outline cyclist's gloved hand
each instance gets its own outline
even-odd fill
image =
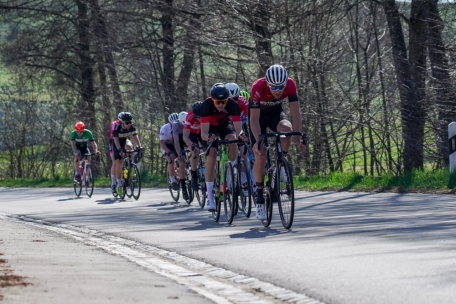
[[[123,157],[124,156],[123,149],[121,148],[118,149],[119,155]]]
[[[192,143],[191,148],[192,151],[194,151],[194,150],[199,148],[198,144],[196,143]]]
[[[140,146],[137,148],[140,150],[139,153],[139,157],[142,158],[144,153],[144,148]]]
[[[98,150],[96,150],[95,154],[98,156],[102,155],[100,154],[102,153]]]
[[[241,132],[241,133],[238,137],[239,139],[245,142],[247,142],[248,139],[246,135],[244,134],[246,133]]]
[[[298,145],[301,149],[305,149],[306,147],[306,143],[301,136],[294,136],[295,141],[296,145]]]
[[[211,143],[216,140],[217,136],[215,134],[211,133],[210,133],[208,137],[208,144]]]

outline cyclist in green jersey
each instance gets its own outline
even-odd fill
[[[87,129],[85,129],[85,125],[82,121],[78,121],[75,125],[75,130],[72,131],[70,135],[72,148],[74,155],[75,160],[74,164],[74,168],[75,174],[74,179],[79,182],[81,178],[79,172],[79,162],[84,154],[90,154],[88,147],[88,142],[90,142],[95,153],[98,157],[101,154],[95,141],[93,135],[91,131]]]

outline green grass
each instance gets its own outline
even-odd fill
[[[358,173],[345,172],[345,173],[338,172],[322,176],[300,176],[294,178],[295,189],[299,190],[314,191],[333,191],[390,192],[437,193],[456,193],[456,173],[450,174],[448,168],[438,170],[430,171],[415,171],[411,173],[398,176],[389,175],[377,176],[363,176]],[[57,176],[54,180],[49,178],[33,179],[6,179],[0,180],[0,187],[73,187],[72,179]],[[165,177],[160,175],[153,175],[145,171],[141,171],[142,187],[166,187],[167,183]],[[109,187],[110,183],[109,178],[102,178],[98,177],[95,181],[95,187]]]
[[[380,192],[406,192],[429,193],[452,193],[456,192],[456,173],[450,174],[449,169],[445,168],[434,171],[416,171],[398,176],[389,175],[377,176],[363,176],[358,173],[344,173],[338,172],[323,176],[301,176],[294,179],[296,189],[315,191],[357,191]]]
[[[13,188],[22,187],[73,187],[73,178],[65,178],[58,176],[55,178],[23,179],[4,179],[0,180],[0,187],[15,187]],[[153,175],[146,171],[141,171],[141,177],[142,187],[164,187],[167,185],[166,178],[162,176],[157,175]],[[110,179],[106,177],[95,177],[95,187],[110,187]]]

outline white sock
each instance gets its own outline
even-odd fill
[[[237,160],[233,160],[235,161],[230,161],[231,164],[233,168],[236,166],[237,162]]]
[[[171,183],[174,183],[175,181],[175,176],[169,176]]]
[[[115,185],[116,181],[116,179],[115,174],[111,174],[111,185]]]
[[[211,182],[206,182],[207,193],[208,199],[212,200],[212,202],[214,198],[213,193],[213,184],[215,183]]]
[[[79,172],[79,170],[75,170],[75,174],[76,176],[80,175]]]
[[[120,187],[121,185],[121,179],[117,179],[117,186]]]

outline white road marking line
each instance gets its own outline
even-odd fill
[[[114,236],[95,230],[62,224],[56,224],[41,220],[1,213],[0,218],[6,219],[31,225],[69,236],[85,244],[103,249],[108,253],[120,256],[151,271],[169,278],[207,298],[217,303],[223,304],[228,303],[276,303],[323,304],[323,302],[302,294],[250,277],[242,275],[169,251],[145,244]]]

